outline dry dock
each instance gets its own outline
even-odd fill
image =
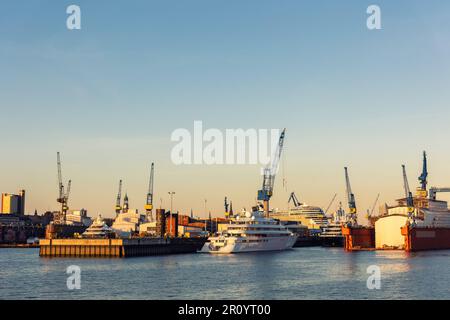
[[[158,238],[141,238],[137,239],[40,239],[40,257],[131,257],[172,254],[189,253],[193,253],[200,250],[207,238],[174,238],[170,239]]]

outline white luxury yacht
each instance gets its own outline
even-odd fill
[[[252,213],[246,212],[242,215],[238,216],[227,225],[227,229],[218,235],[209,237],[200,252],[211,253],[233,253],[259,251],[286,250],[292,248],[297,238],[295,234],[291,232],[283,225],[279,221],[269,218],[265,218],[262,211],[255,211]]]

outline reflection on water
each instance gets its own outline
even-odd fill
[[[39,258],[36,249],[0,249],[0,299],[182,299],[398,299],[450,299],[450,251],[434,251],[414,253],[407,253],[400,251],[346,252],[339,248],[327,248],[314,247],[294,249],[290,251],[225,255],[194,254],[120,259]],[[69,291],[66,286],[66,268],[70,265],[79,265],[81,269],[81,290]],[[366,284],[368,276],[367,268],[372,265],[380,266],[381,273],[381,290],[368,290]]]

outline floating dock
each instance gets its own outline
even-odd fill
[[[40,239],[40,251],[39,255],[42,257],[116,257],[120,258],[131,257],[159,255],[189,253],[194,253],[201,249],[207,238],[143,238],[135,239],[130,239]]]
[[[353,226],[342,226],[342,234],[344,237],[344,246],[345,250],[349,251],[372,250],[375,248],[375,230],[373,227]]]

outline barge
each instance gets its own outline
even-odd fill
[[[41,239],[39,244],[40,248],[39,256],[44,257],[115,257],[120,258],[171,254],[194,253],[201,249],[206,241],[206,238],[132,238],[130,239]]]

